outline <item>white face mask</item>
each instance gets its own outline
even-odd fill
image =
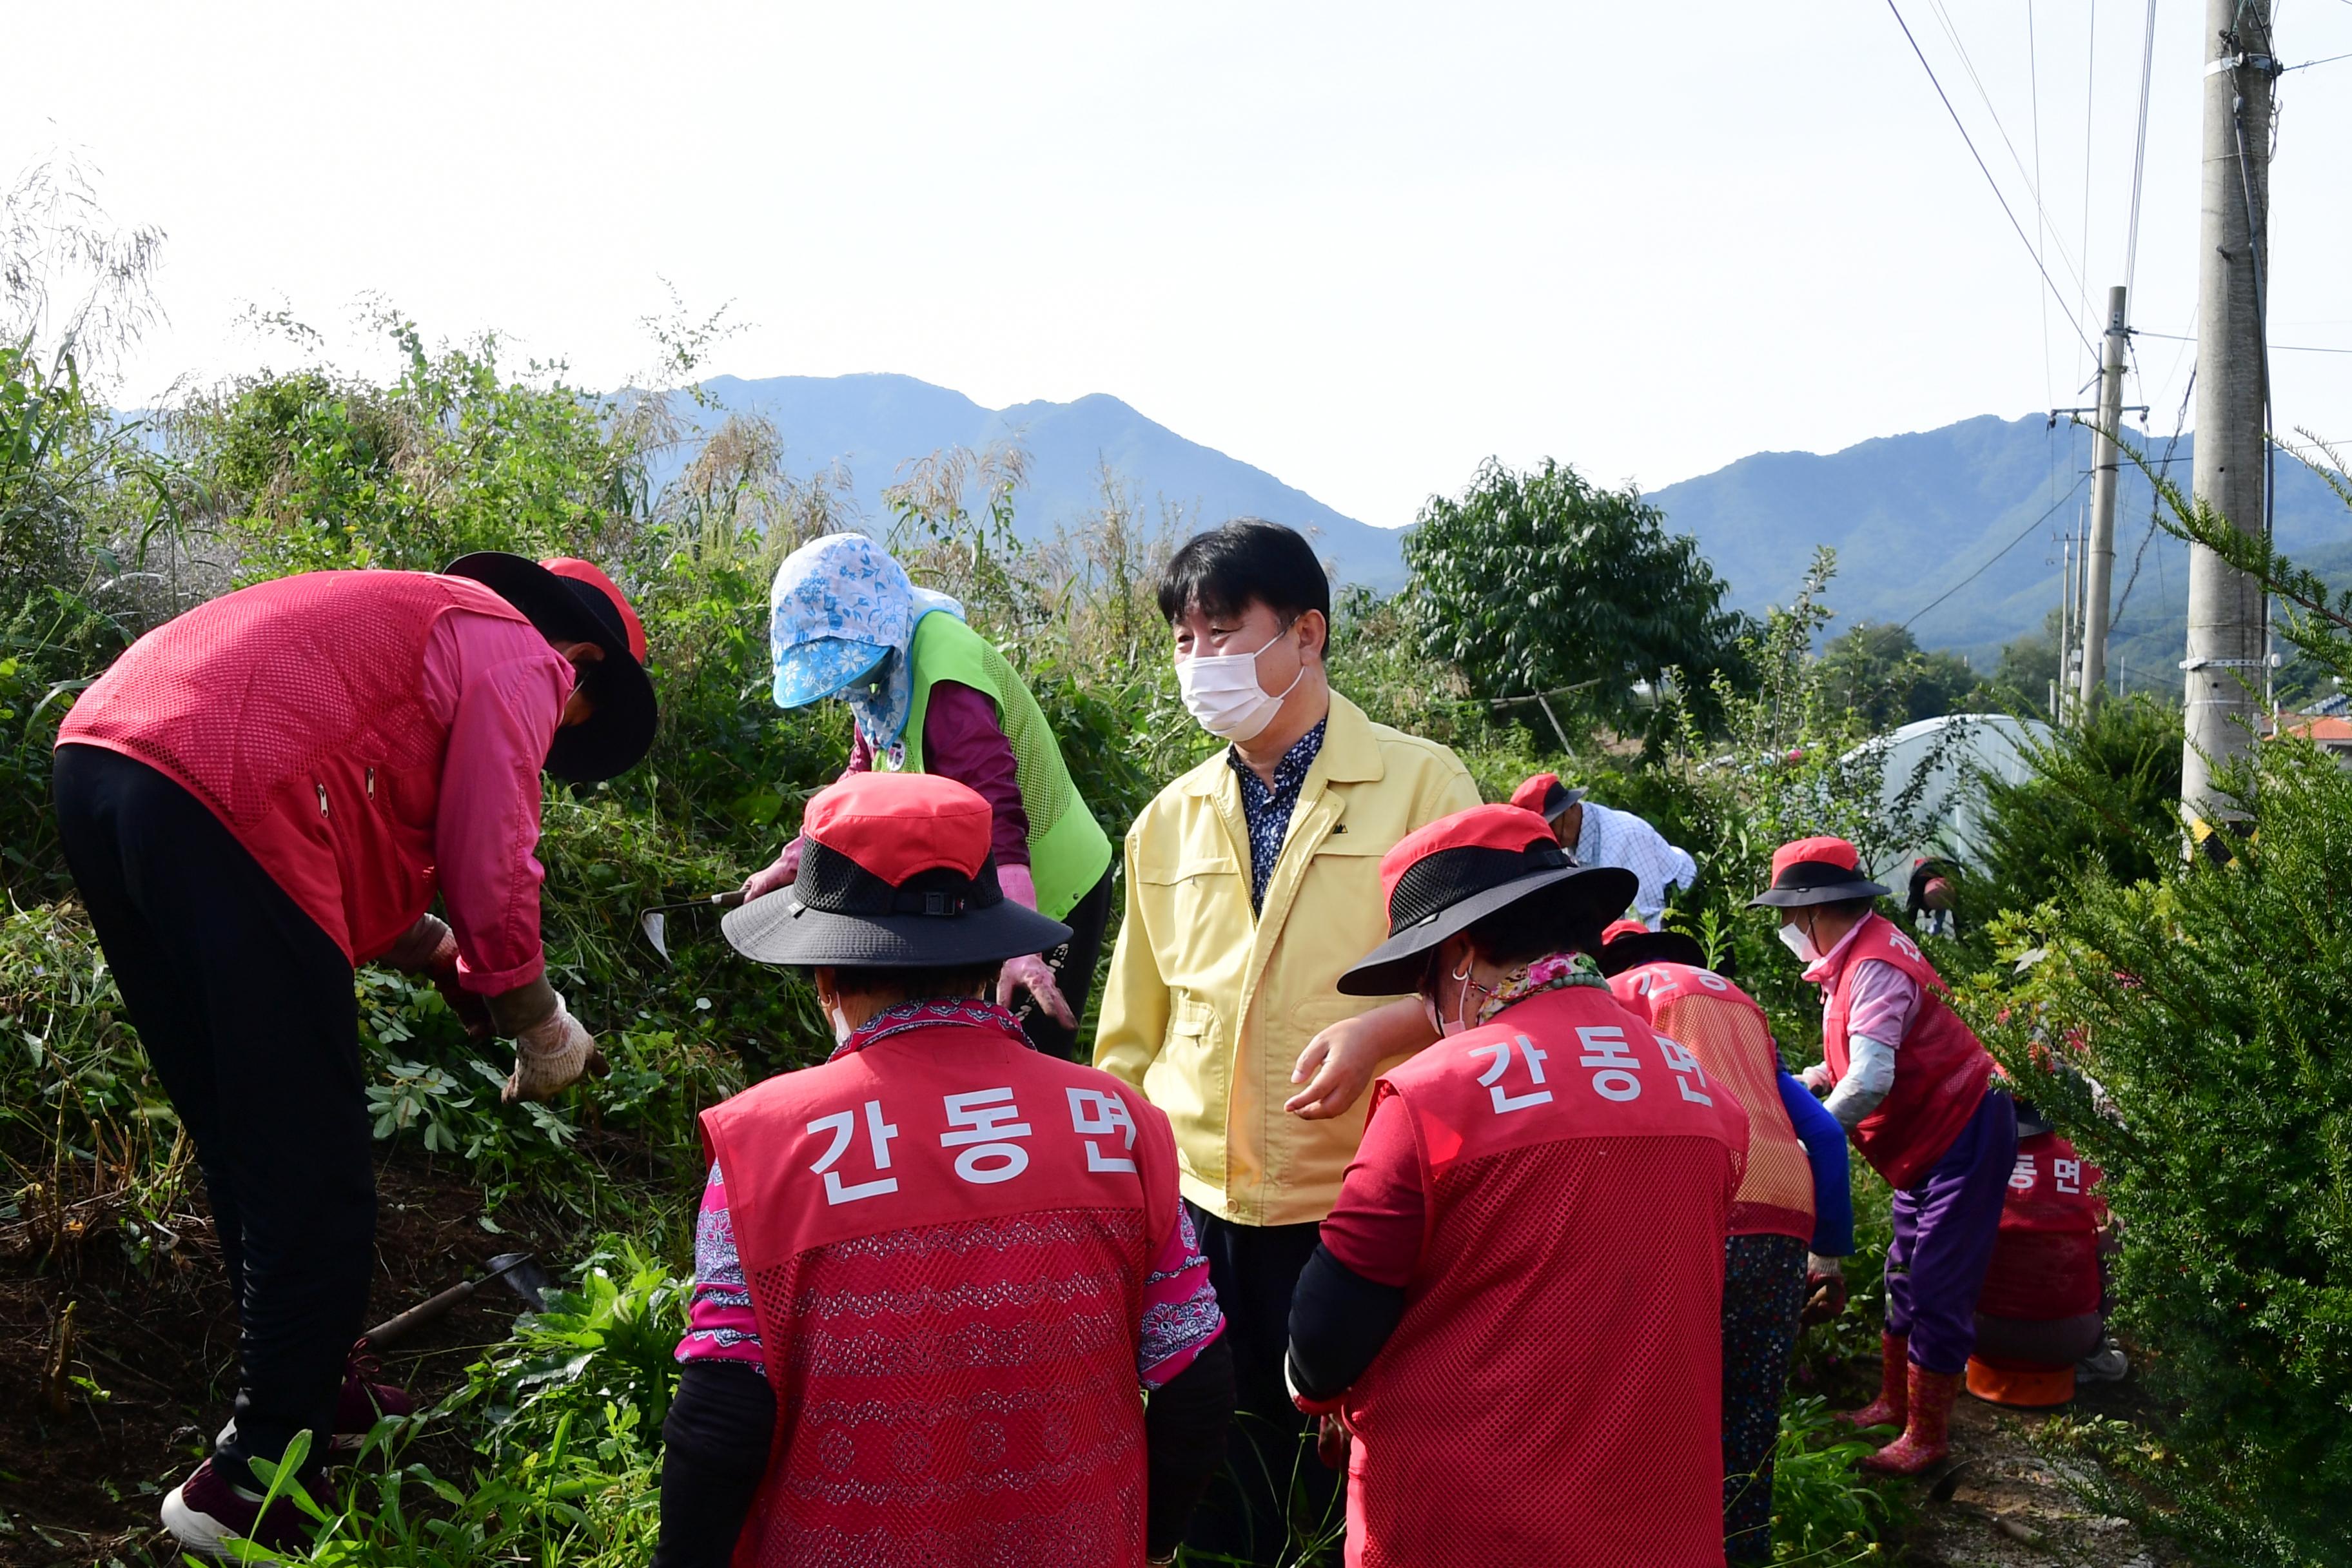
[[[847,1043],[854,1031],[845,1016],[838,1007],[827,1007],[826,1012],[833,1027],[837,1046]]]
[[[1819,961],[1822,955],[1810,936],[1801,925],[1791,922],[1780,927],[1777,933],[1781,942],[1803,963],[1809,965]]]
[[[1229,742],[1246,742],[1260,733],[1273,720],[1282,703],[1304,678],[1306,666],[1303,658],[1297,677],[1281,694],[1267,694],[1257,679],[1255,658],[1283,639],[1286,627],[1260,649],[1247,654],[1209,655],[1195,654],[1176,665],[1181,694],[1185,709],[1208,733]]]

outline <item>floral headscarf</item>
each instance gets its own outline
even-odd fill
[[[902,566],[874,541],[857,532],[821,536],[793,552],[780,565],[771,591],[771,642],[774,673],[773,698],[779,707],[792,709],[838,694],[849,703],[860,731],[877,753],[898,742],[909,713],[912,688],[908,647],[923,616],[940,611],[962,619],[962,607],[954,598],[913,585]]]

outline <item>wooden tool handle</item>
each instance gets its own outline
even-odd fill
[[[467,1280],[442,1291],[367,1331],[363,1337],[372,1347],[380,1348],[443,1316],[473,1294],[477,1289],[476,1281]]]

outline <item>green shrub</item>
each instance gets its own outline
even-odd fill
[[[1980,934],[1998,912],[2032,909],[2065,888],[2085,865],[2095,865],[2116,882],[2131,882],[2156,877],[2166,863],[2178,858],[2183,729],[2179,710],[2139,696],[2104,702],[2084,721],[2061,728],[2047,743],[2028,746],[2025,756],[2033,775],[2020,784],[1982,773],[1974,781],[1983,795],[1979,827],[1982,860],[1958,884],[1963,931]]]
[[[2095,863],[2051,902],[2002,930],[2011,946],[2049,950],[2005,1016],[1979,1022],[2002,1064],[2106,1173],[2103,1192],[2124,1226],[2116,1284],[2124,1328],[2149,1350],[2147,1375],[2176,1413],[2159,1435],[2164,1483],[2188,1502],[2262,1525],[2290,1546],[2269,1562],[2352,1563],[2352,1075],[2343,1063],[2345,1019],[2352,1017],[2352,775],[2308,745],[2271,743],[2227,777],[2252,832],[2235,860],[2168,857],[2147,880],[2125,884]]]

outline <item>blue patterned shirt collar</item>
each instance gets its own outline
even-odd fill
[[[1250,843],[1253,911],[1259,911],[1281,852],[1290,820],[1305,781],[1324,743],[1328,719],[1319,721],[1286,752],[1274,770],[1274,782],[1270,787],[1242,758],[1237,749],[1229,748],[1226,760],[1237,777]]]

